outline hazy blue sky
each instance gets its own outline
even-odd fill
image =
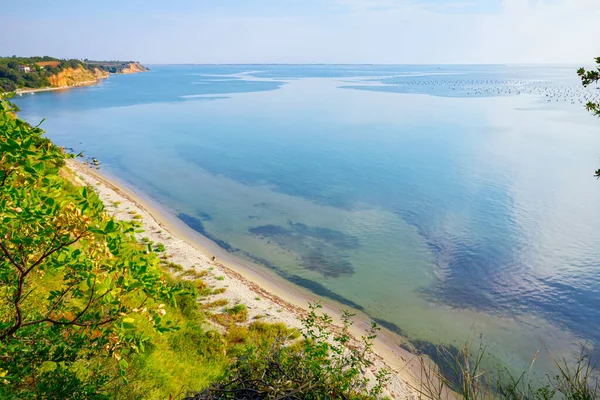
[[[260,62],[303,63],[483,63],[526,62],[585,62],[600,54],[600,0],[142,0],[112,0],[98,1],[74,0],[0,0],[0,55],[49,55],[72,58],[115,59],[133,59],[148,63],[243,63]]]

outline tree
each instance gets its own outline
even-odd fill
[[[577,72],[581,79],[584,87],[588,87],[590,85],[598,83],[600,80],[600,57],[595,58],[596,66],[596,70],[587,70],[582,67]],[[590,101],[586,105],[586,109],[591,112],[594,116],[600,117],[600,103],[595,103]],[[600,169],[597,169],[594,176],[600,179]]]
[[[107,215],[99,198],[91,188],[76,185],[64,176],[69,173],[64,168],[66,154],[42,135],[43,131],[15,117],[16,108],[5,99],[0,100],[0,398],[102,398],[101,386],[120,374],[124,380],[130,354],[143,351],[147,338],[136,329],[136,318],[150,318],[157,330],[168,330],[161,322],[161,309],[143,310],[148,299],[174,299],[174,290],[168,286],[158,268],[159,260],[153,253],[148,253],[134,239],[135,224],[116,221]]]
[[[16,86],[14,82],[6,78],[2,77],[0,77],[0,92],[11,92],[15,90],[16,90]]]
[[[597,84],[600,80],[600,57],[597,57],[595,60],[597,68],[596,70],[587,70],[582,67],[577,72],[581,78],[583,86],[586,87],[592,84]],[[585,107],[596,116],[600,117],[600,103],[588,102]]]

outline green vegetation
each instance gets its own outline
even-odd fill
[[[181,397],[189,393],[216,393],[220,388],[227,387],[235,376],[246,377],[254,371],[269,371],[269,381],[288,392],[310,392],[312,397],[338,399],[353,397],[366,387],[360,370],[369,364],[371,334],[366,347],[346,348],[349,338],[347,332],[335,333],[328,317],[316,315],[313,308],[301,334],[282,325],[248,321],[248,311],[243,304],[235,304],[217,315],[197,301],[200,296],[212,296],[213,290],[201,279],[202,273],[173,275],[182,269],[158,256],[149,239],[138,241],[133,234],[142,232],[137,221],[117,221],[105,213],[103,204],[92,188],[77,186],[71,172],[64,167],[66,155],[43,135],[43,131],[15,117],[16,108],[5,99],[0,100],[0,399],[113,399],[161,399]],[[274,370],[266,355],[276,357],[286,369]],[[216,300],[211,305],[227,306],[227,302]],[[227,329],[217,328],[210,320],[219,322]],[[288,381],[287,375],[302,378],[298,381]]]
[[[83,68],[92,72],[96,69],[112,73],[120,73],[132,63],[136,63],[131,61],[94,61],[71,59],[59,59],[47,56],[39,57],[13,57],[0,57],[0,92],[10,92],[20,88],[41,88],[51,86],[48,78],[68,68]]]
[[[577,72],[581,78],[583,86],[587,87],[589,85],[598,83],[600,80],[600,57],[595,58],[596,66],[596,70],[587,70],[582,67]],[[596,116],[600,117],[600,104],[591,102],[586,103],[586,108]]]
[[[381,369],[371,387],[363,372],[372,365],[368,358],[377,329],[374,324],[364,337],[360,345],[351,345],[351,337],[349,333],[352,314],[343,313],[343,326],[340,330],[332,329],[332,320],[326,315],[318,315],[319,304],[310,306],[310,311],[303,321],[302,339],[297,341],[294,331],[286,335],[285,327],[281,326],[278,331],[273,332],[273,326],[256,322],[252,325],[254,330],[262,330],[261,337],[270,331],[272,340],[260,342],[252,346],[246,346],[240,353],[232,368],[227,371],[224,379],[189,399],[205,400],[220,399],[371,399],[380,397],[389,378],[389,373]]]
[[[104,71],[111,73],[121,73],[124,69],[129,67],[130,64],[135,64],[138,62],[132,61],[91,61],[86,59],[84,60],[85,64],[91,67],[96,67]]]
[[[600,398],[600,383],[596,366],[591,360],[584,346],[574,361],[570,362],[565,359],[554,359],[556,374],[547,377],[547,383],[533,383],[531,374],[535,363],[535,357],[527,372],[515,377],[508,372],[489,371],[483,367],[486,354],[486,347],[481,340],[475,347],[472,340],[468,340],[459,350],[439,346],[434,355],[435,364],[428,362],[425,358],[421,358],[421,383],[413,388],[423,399],[442,400],[460,398],[472,400],[549,400],[554,399],[577,400],[595,400]]]
[[[78,60],[61,60],[47,56],[41,57],[14,57],[8,57],[0,58],[0,91],[8,92],[16,90],[18,88],[38,88],[50,86],[49,77],[69,67],[74,68],[83,67],[89,69],[84,63]],[[20,67],[27,67],[30,69],[25,71]]]
[[[600,80],[600,57],[595,58],[596,66],[596,70],[587,70],[583,67],[578,70],[577,73],[580,77],[582,81],[583,86],[586,87],[593,84],[597,84]],[[591,112],[594,116],[600,117],[600,103],[588,102],[586,105],[586,109]],[[595,171],[595,176],[600,179],[600,169]]]

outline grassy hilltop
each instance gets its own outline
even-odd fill
[[[66,60],[46,56],[42,57],[14,57],[0,57],[0,91],[8,92],[23,88],[36,88],[70,86],[83,82],[87,82],[108,77],[108,73],[130,73],[148,70],[136,61],[93,61],[72,59]]]

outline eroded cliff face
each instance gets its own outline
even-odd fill
[[[121,73],[127,74],[141,72],[147,71],[149,70],[138,62],[132,62],[134,63],[129,63],[127,67],[122,70]]]
[[[48,79],[52,87],[76,86],[93,83],[100,79],[108,78],[109,73],[96,68],[92,71],[86,69],[82,67],[76,68],[67,68],[56,74],[49,77]]]

